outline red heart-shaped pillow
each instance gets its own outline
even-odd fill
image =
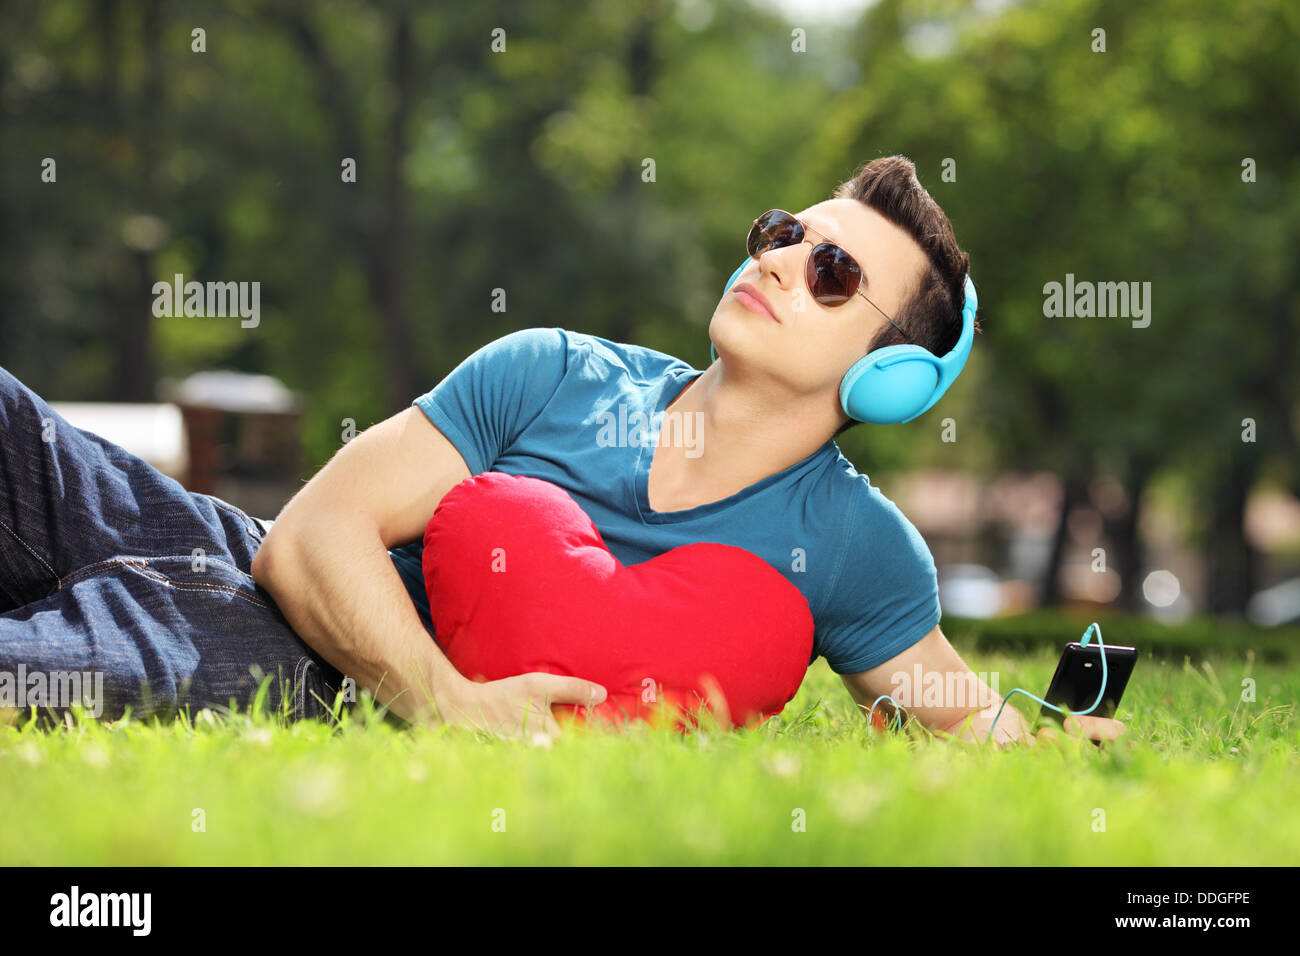
[[[494,680],[534,671],[579,676],[607,689],[607,701],[593,708],[554,704],[577,719],[589,716],[610,724],[671,714],[679,731],[693,725],[696,708],[707,707],[723,726],[753,725],[780,711],[795,694],[807,669],[813,642],[814,621],[804,595],[772,566],[746,549],[718,543],[695,543],[675,548],[648,561],[625,567],[611,554],[593,523],[568,493],[548,481],[488,471],[462,481],[445,494],[424,532],[423,569],[438,644],[460,673],[473,680]]]

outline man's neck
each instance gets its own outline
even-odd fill
[[[653,459],[656,485],[668,499],[691,500],[703,494],[711,501],[735,493],[806,458],[824,445],[842,422],[834,407],[821,400],[772,394],[767,382],[761,390],[757,382],[735,380],[717,361],[691,382],[666,408],[660,434],[660,444]],[[681,440],[682,435],[694,435],[694,448]],[[679,419],[670,428],[671,417]]]

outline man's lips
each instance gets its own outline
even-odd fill
[[[779,322],[769,302],[753,285],[747,282],[742,282],[736,286],[733,293],[744,306],[755,312],[765,313],[775,321]]]

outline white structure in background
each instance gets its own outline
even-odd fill
[[[163,379],[157,390],[164,403],[97,403],[51,402],[51,407],[75,427],[92,432],[130,452],[197,493],[215,495],[259,517],[276,514],[300,484],[300,430],[303,400],[275,377],[222,370],[198,372],[181,381]]]
[[[1266,626],[1275,626],[1300,621],[1300,578],[1296,578],[1260,591],[1251,597],[1247,606],[1247,616],[1252,622]]]
[[[225,370],[195,372],[180,383],[165,378],[160,384],[160,393],[178,403],[219,409],[232,413],[286,414],[301,411],[301,400],[278,379],[268,375],[251,374]]]
[[[974,618],[986,618],[996,616],[1002,611],[1004,603],[1003,586],[993,569],[977,564],[953,564],[943,567],[939,572],[939,597],[941,608],[945,614]]]
[[[98,435],[134,454],[170,477],[183,480],[188,464],[188,448],[183,418],[180,409],[173,404],[95,403],[50,402],[50,407],[75,427]]]

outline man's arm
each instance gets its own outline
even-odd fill
[[[457,672],[426,630],[386,550],[419,539],[443,495],[471,474],[461,454],[418,408],[411,407],[364,431],[346,445],[294,496],[277,517],[252,564],[253,579],[270,593],[297,633],[335,667],[372,691],[378,701],[406,720],[471,724],[495,733],[518,734],[527,710],[529,728],[554,733],[561,730],[550,709],[550,703],[594,704],[604,700],[604,689],[580,678],[534,673],[478,685]]]
[[[916,717],[933,733],[952,736],[959,740],[982,743],[987,739],[995,718],[994,742],[1000,744],[1013,742],[1033,744],[1036,740],[1023,716],[1010,704],[1002,707],[1003,699],[970,669],[937,626],[914,645],[878,667],[861,673],[841,675],[842,681],[866,717],[875,699],[886,694],[896,698],[908,713]],[[1068,731],[1079,731],[1094,740],[1113,739],[1125,730],[1123,723],[1105,718],[1084,716],[1070,718],[1066,725]],[[1047,728],[1039,732],[1039,737],[1053,737],[1052,729]],[[927,685],[937,689],[926,695]]]

